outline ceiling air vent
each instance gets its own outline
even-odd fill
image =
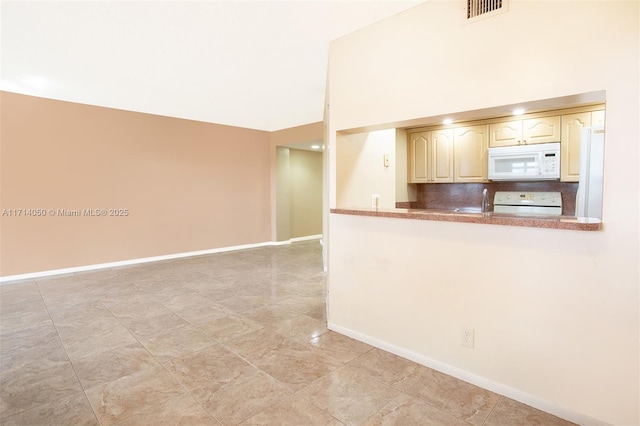
[[[493,15],[492,11],[496,13],[506,10],[506,4],[508,0],[466,0],[466,18],[469,20],[483,16],[483,17],[489,14]]]

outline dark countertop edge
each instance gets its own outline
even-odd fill
[[[480,213],[457,212],[448,210],[402,209],[378,209],[378,210],[334,208],[330,209],[330,213],[339,214],[378,217],[383,217],[424,220],[454,222],[473,223],[511,226],[586,231],[597,231],[602,229],[602,223],[599,219],[585,218],[579,218],[568,216],[538,218],[531,216],[525,216],[521,217],[491,213],[484,214]]]

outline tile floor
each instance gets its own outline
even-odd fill
[[[327,330],[324,298],[326,285],[321,268],[321,248],[317,240],[289,245],[232,252],[5,284],[0,286],[0,424],[9,425],[355,425],[567,425],[571,423],[357,341]]]

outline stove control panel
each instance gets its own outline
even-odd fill
[[[562,207],[562,198],[560,192],[522,192],[500,191],[496,191],[494,198],[494,205],[527,206],[537,206],[558,207]]]

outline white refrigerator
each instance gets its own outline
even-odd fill
[[[603,181],[604,159],[604,127],[587,127],[582,129],[581,137],[580,156],[580,173],[579,184],[576,199],[576,217],[584,217],[602,219]]]

